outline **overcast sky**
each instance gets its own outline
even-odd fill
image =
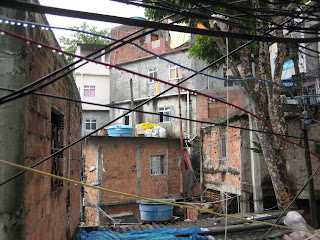
[[[96,13],[124,17],[144,17],[144,9],[134,6],[116,2],[105,0],[39,0],[40,4],[53,7],[69,9]],[[66,28],[76,26],[80,26],[82,22],[86,21],[90,26],[97,26],[98,31],[99,30],[108,28],[112,28],[119,25],[119,24],[101,22],[75,18],[63,17],[52,15],[47,15],[47,18],[51,26],[65,27]],[[65,31],[54,30],[57,39],[62,35],[66,36],[70,35],[71,32]]]

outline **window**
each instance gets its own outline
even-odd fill
[[[178,66],[174,65],[170,65],[169,68],[169,80],[179,79],[182,78],[182,68]]]
[[[95,97],[95,86],[84,85],[84,97]]]
[[[52,154],[63,148],[64,130],[64,119],[62,114],[57,113],[57,111],[53,110],[52,109],[51,116],[51,154]],[[53,174],[59,176],[63,176],[63,151],[52,157],[52,161],[51,174]],[[59,187],[63,186],[63,181],[55,178],[51,178],[51,190],[55,190]]]
[[[158,68],[149,68],[148,71],[148,76],[155,78],[158,78]],[[156,80],[149,79],[149,83],[154,83],[155,81]]]
[[[226,136],[224,135],[220,137],[219,140],[219,158],[221,159],[225,159],[226,157]],[[223,162],[222,163],[223,165]]]
[[[151,169],[150,174],[153,175],[164,175],[165,173],[165,168],[164,155],[153,155],[155,156],[151,156]]]
[[[159,108],[159,112],[160,114],[159,118],[159,122],[170,122],[171,120],[171,116],[170,118],[171,112],[171,108],[169,107],[162,107],[164,108]],[[166,115],[168,116],[163,116]]]
[[[151,41],[154,41],[159,40],[159,36],[155,34],[151,34]]]
[[[86,119],[85,122],[85,129],[88,130],[96,130],[96,120],[92,119]]]
[[[126,115],[125,118],[125,125],[130,125],[131,127],[132,123],[132,113],[130,113]]]

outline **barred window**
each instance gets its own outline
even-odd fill
[[[58,151],[62,148],[63,148],[64,130],[64,119],[63,115],[59,113],[55,110],[52,110],[51,115],[51,154],[52,154]],[[52,157],[52,161],[51,174],[53,174],[59,176],[63,176],[63,152],[61,152]],[[63,186],[63,181],[55,178],[51,178],[51,190],[55,190],[59,187]]]

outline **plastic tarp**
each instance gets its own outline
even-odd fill
[[[170,37],[171,35],[170,48],[174,49],[182,45],[191,39],[191,35],[190,33],[186,33],[173,31],[169,31]],[[186,24],[184,23],[177,24],[181,26],[186,26]]]
[[[209,238],[197,234],[193,234],[188,237],[176,237],[175,234],[179,234],[197,232],[202,232],[201,228],[195,228],[177,229],[169,228],[151,229],[144,231],[132,231],[124,233],[119,233],[110,231],[102,228],[97,231],[93,231],[88,233],[82,229],[77,236],[77,240],[129,240],[140,239],[149,240],[153,239],[158,240],[183,240],[187,239],[192,240],[208,240]]]

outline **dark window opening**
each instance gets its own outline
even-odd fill
[[[159,40],[159,36],[155,34],[151,34],[151,41],[154,41]]]
[[[223,164],[224,161],[222,160],[226,158],[226,137],[227,136],[223,135],[219,138],[219,156],[222,161],[221,163]]]
[[[52,154],[63,148],[63,142],[64,120],[63,115],[60,114],[55,111],[51,111],[51,154]],[[56,155],[52,157],[52,163],[51,174],[53,174],[59,176],[63,176],[63,152],[61,152]],[[59,179],[55,178],[51,178],[51,190],[54,190],[58,188],[63,186],[63,181]]]

